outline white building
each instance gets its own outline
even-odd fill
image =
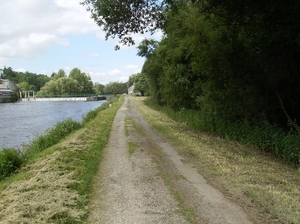
[[[9,99],[14,92],[15,94],[18,90],[18,88],[16,84],[8,80],[4,79],[0,79],[0,102],[2,102],[4,98],[5,99]]]
[[[133,83],[133,85],[128,88],[128,94],[131,95],[139,95],[140,97],[141,93],[139,92],[134,92],[135,83]]]

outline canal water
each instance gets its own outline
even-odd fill
[[[29,143],[38,136],[46,133],[47,129],[53,127],[56,123],[64,120],[68,118],[71,118],[76,121],[81,122],[84,116],[90,111],[98,107],[106,101],[58,101],[54,102],[46,101],[21,101],[14,103],[10,103],[0,104],[0,150],[4,148],[9,148],[22,149],[22,145]]]

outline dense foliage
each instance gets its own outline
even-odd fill
[[[5,67],[4,66],[3,73],[4,74],[2,78],[7,79],[13,82],[18,84],[19,88],[23,90],[28,90],[39,91],[41,87],[43,87],[44,86],[46,82],[50,81],[51,78],[47,76],[42,74],[38,74],[27,72],[20,72],[12,71],[14,70],[10,67],[7,68]]]
[[[300,159],[299,140],[300,129],[298,123],[300,119],[300,76],[299,72],[300,58],[300,26],[298,22],[300,14],[300,1],[296,0],[280,1],[282,0],[248,1],[244,2],[212,0],[204,1],[155,1],[165,5],[159,13],[164,17],[151,17],[163,23],[159,27],[164,31],[164,36],[160,43],[148,40],[142,42],[138,49],[138,55],[147,57],[141,73],[147,76],[151,98],[161,105],[169,107],[177,111],[196,111],[195,115],[202,121],[201,128],[243,142],[249,142],[249,136],[256,136],[258,141],[262,141],[259,147],[297,165]],[[117,21],[113,16],[111,21],[105,23],[107,35],[111,36],[118,35],[118,30],[114,30],[114,25],[120,26],[119,20],[130,26],[140,26],[137,22],[130,23],[130,21],[121,17]],[[107,21],[113,7],[120,7],[124,4],[115,0],[113,5],[105,5],[109,8],[105,15],[97,6],[92,11],[95,20]],[[139,12],[143,13],[145,1],[126,0],[128,7],[140,5]],[[284,136],[293,136],[287,138],[288,145],[281,143],[275,139],[284,139]],[[259,131],[262,138],[250,133]],[[148,24],[142,23],[141,27],[142,32]],[[86,1],[96,4],[105,1]],[[121,14],[123,8],[119,8]]]
[[[81,3],[86,6],[87,10],[91,12],[91,16],[95,21],[106,33],[106,40],[109,36],[113,38],[117,37],[120,39],[120,43],[127,45],[135,44],[131,34],[138,33],[144,33],[149,32],[153,33],[154,31],[162,26],[164,19],[164,11],[168,5],[165,1],[149,0],[125,0],[121,1],[117,0],[85,0]],[[116,49],[119,49],[119,46],[116,46]]]
[[[108,94],[113,94],[115,97],[118,93],[119,94],[127,93],[127,84],[125,83],[120,82],[116,81],[117,82],[111,82],[106,85],[104,89],[104,92]]]
[[[4,149],[0,151],[0,180],[2,180],[16,172],[19,168],[20,169],[24,161],[24,160],[20,152],[14,149]]]
[[[128,88],[134,85],[134,90],[133,88],[134,93],[140,93],[142,96],[147,95],[148,95],[149,88],[149,84],[148,79],[145,73],[138,73],[130,76],[128,82],[127,81],[127,86]]]
[[[38,93],[39,96],[70,96],[75,95],[81,93],[83,88],[80,85],[77,80],[67,77],[63,77],[56,80],[52,80],[46,83],[47,84],[43,87],[41,89]]]
[[[105,85],[98,83],[93,83],[91,79],[90,75],[83,72],[78,68],[73,68],[68,75],[63,69],[59,69],[58,72],[53,72],[49,78],[47,75],[38,74],[27,72],[26,73],[14,71],[11,67],[5,68],[3,70],[3,74],[1,78],[9,80],[17,84],[21,91],[34,91],[37,96],[58,96],[56,97],[65,96],[84,96],[110,94],[119,94],[127,92],[126,83],[112,82]],[[117,86],[117,88],[112,88],[112,86]]]

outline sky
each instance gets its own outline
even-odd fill
[[[28,72],[50,76],[52,73],[62,69],[68,74],[72,69],[76,67],[90,76],[93,82],[106,85],[110,82],[127,82],[130,75],[140,72],[145,59],[138,56],[136,46],[147,36],[139,35],[133,35],[136,45],[131,47],[121,46],[121,50],[115,51],[114,48],[119,40],[109,38],[106,42],[105,34],[101,29],[90,17],[90,12],[86,11],[86,7],[79,4],[84,0],[0,0],[0,69],[6,67],[10,67],[15,71]],[[150,37],[158,40],[162,37],[159,32]]]

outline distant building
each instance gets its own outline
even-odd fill
[[[133,85],[128,88],[128,94],[131,95],[139,95],[140,97],[141,93],[139,92],[134,92],[135,83],[133,83]]]
[[[12,96],[15,96],[18,92],[18,86],[14,83],[8,80],[4,79],[0,79],[0,103],[5,102],[11,102]]]

